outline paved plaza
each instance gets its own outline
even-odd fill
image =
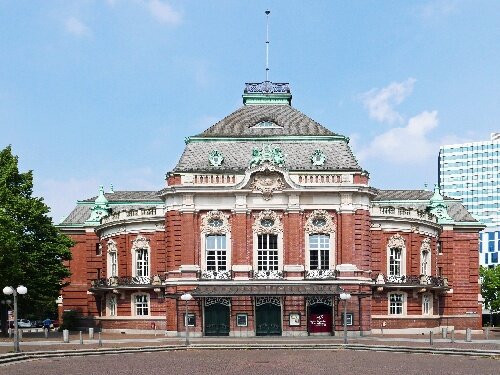
[[[237,375],[318,375],[323,374],[350,375],[355,374],[414,375],[444,375],[448,374],[459,375],[498,375],[500,371],[500,361],[495,359],[444,355],[433,355],[351,351],[347,350],[198,350],[194,350],[81,357],[38,360],[8,365],[0,367],[0,375],[40,375],[44,374],[59,375],[96,375],[100,374],[127,375],[160,374],[191,375],[196,374]]]

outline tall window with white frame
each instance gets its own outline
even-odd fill
[[[226,239],[226,235],[207,235],[205,244],[206,250],[206,269],[209,271],[213,271],[217,272],[222,271],[226,271],[227,269]]]
[[[258,242],[257,251],[257,271],[275,271],[279,270],[278,240],[278,236],[274,234],[259,234],[257,237]]]
[[[309,264],[311,270],[326,270],[330,268],[330,235],[326,234],[313,234],[309,236],[309,248],[310,266]]]
[[[133,240],[132,252],[133,260],[133,277],[139,277],[148,278],[150,275],[150,249],[149,240],[140,234],[136,239]]]
[[[107,297],[107,315],[110,316],[116,316],[117,314],[117,298],[116,294],[108,294]]]
[[[389,275],[392,276],[401,276],[402,250],[399,248],[390,248],[389,251]]]
[[[429,293],[424,293],[422,296],[422,314],[425,315],[431,315],[432,313],[432,304],[433,300],[432,299],[432,295]]]
[[[133,297],[134,311],[136,316],[146,316],[150,315],[149,308],[149,295],[145,293],[137,293],[139,294],[134,294]]]
[[[401,277],[406,275],[405,268],[405,253],[406,249],[404,239],[401,235],[395,233],[389,240],[387,246],[387,265],[388,277],[394,279],[400,279]]]
[[[201,277],[209,279],[229,279],[231,276],[231,230],[229,222],[229,216],[218,210],[214,210],[208,212],[202,216],[201,231],[201,238],[202,256],[201,262],[202,272]]]
[[[107,243],[107,276],[108,278],[113,277],[117,277],[118,275],[118,255],[117,246],[115,242],[111,239],[109,239]]]
[[[430,242],[431,242],[430,238],[425,238],[422,242],[421,248],[420,251],[421,254],[420,259],[421,270],[420,271],[421,275],[428,276],[430,276],[431,272],[431,249]]]
[[[389,296],[389,314],[392,315],[403,315],[404,313],[404,301],[405,297],[403,293],[390,293]]]

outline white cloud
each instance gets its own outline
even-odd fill
[[[79,37],[81,37],[91,35],[91,31],[90,28],[81,21],[75,17],[70,17],[65,20],[65,27],[68,32]]]
[[[360,150],[357,155],[360,160],[375,159],[380,159],[393,164],[405,164],[409,163],[416,164],[428,164],[431,160],[436,158],[436,151],[439,145],[429,139],[430,132],[438,126],[438,115],[437,111],[425,111],[411,118],[405,126],[391,129],[386,132],[375,137],[367,148]]]
[[[411,94],[414,84],[417,81],[413,78],[409,78],[405,81],[401,82],[394,82],[384,88],[380,89],[374,88],[360,95],[360,97],[366,109],[368,109],[370,117],[380,122],[386,122],[391,124],[396,123],[401,123],[405,120],[399,113],[395,111],[393,107],[399,104],[407,97]]]
[[[147,3],[147,7],[153,17],[157,19],[159,22],[173,26],[176,26],[180,24],[182,20],[182,14],[178,11],[174,10],[169,4],[160,0],[149,0]]]

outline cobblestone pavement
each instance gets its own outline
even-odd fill
[[[132,375],[159,374],[188,375],[202,374],[207,375],[241,375],[314,375],[350,375],[354,374],[373,375],[377,374],[394,375],[498,375],[500,371],[500,361],[495,359],[440,355],[407,354],[375,352],[357,352],[345,350],[194,350],[130,354],[37,360],[4,366],[0,366],[0,375],[41,375],[45,374],[56,375]]]

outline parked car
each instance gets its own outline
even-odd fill
[[[18,328],[30,328],[32,327],[32,323],[30,320],[26,319],[18,319]],[[14,328],[14,321],[10,321],[10,328]]]
[[[43,327],[43,321],[41,320],[34,320],[36,321],[32,321],[32,327],[39,328]]]
[[[58,328],[60,324],[59,325],[59,320],[52,320],[52,327],[54,328]]]

